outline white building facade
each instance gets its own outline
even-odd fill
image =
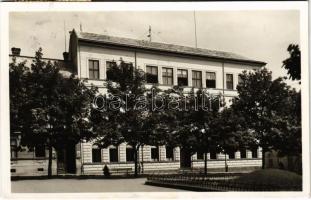
[[[186,92],[194,88],[205,88],[210,94],[221,95],[225,98],[226,105],[230,105],[230,100],[237,95],[236,87],[239,81],[238,74],[245,70],[250,70],[262,68],[266,63],[246,58],[232,53],[168,44],[152,42],[81,32],[73,30],[70,34],[69,51],[64,61],[58,60],[64,66],[62,72],[66,74],[75,73],[79,79],[86,79],[86,84],[94,84],[99,88],[99,92],[103,94],[107,92],[104,84],[107,79],[107,70],[112,62],[117,62],[121,59],[127,63],[146,72],[147,83],[146,87],[151,87],[154,83],[161,89],[165,90],[177,85],[182,86]],[[63,152],[53,152],[53,174],[64,174],[68,173],[80,175],[102,175],[104,166],[108,166],[112,174],[133,173],[134,169],[133,151],[131,147],[125,143],[118,146],[111,146],[107,148],[99,148],[90,141],[82,141],[80,143],[68,148]],[[180,148],[167,148],[163,146],[158,147],[145,145],[139,149],[139,167],[140,173],[151,173],[158,171],[178,170],[184,167],[181,163],[182,157]],[[262,166],[262,153],[260,148],[257,149],[242,149],[229,155],[213,152],[207,154],[208,161],[207,166],[210,171],[216,170],[223,171],[225,167],[225,159],[230,170],[237,169],[254,169]],[[38,158],[35,152],[28,154],[25,158],[21,158],[16,151],[16,157],[11,158],[11,168],[12,176],[28,176],[43,175],[47,173],[47,153],[41,153]],[[194,169],[200,169],[204,168],[203,154],[198,152],[191,156],[190,168]],[[10,55],[19,59],[17,60],[33,59],[27,57]],[[19,143],[14,139],[12,143]]]
[[[239,80],[238,74],[245,70],[259,69],[266,64],[260,61],[251,60],[232,53],[207,50],[182,46],[115,37],[90,33],[78,32],[74,30],[71,33],[69,51],[69,58],[73,64],[73,69],[81,79],[87,79],[87,84],[93,84],[99,87],[100,93],[107,93],[103,83],[107,80],[107,70],[112,62],[117,62],[121,59],[137,68],[139,68],[146,72],[147,82],[147,88],[155,84],[161,89],[165,90],[177,85],[181,85],[185,91],[195,88],[206,88],[210,94],[221,95],[225,97],[226,105],[230,104],[230,99],[237,95],[236,87]],[[82,142],[80,147],[81,151],[81,173],[86,174],[102,174],[105,164],[113,171],[134,171],[134,164],[131,147],[124,143],[116,147],[112,146],[102,149],[100,149],[91,142]],[[139,153],[140,170],[144,173],[161,170],[177,170],[181,168],[181,164],[180,148],[178,147],[171,149],[164,146],[157,147],[151,146],[144,146]],[[262,163],[261,159],[262,157],[261,149],[245,149],[226,156],[229,168],[251,168],[260,167]],[[208,161],[207,165],[209,169],[224,169],[225,154],[211,152],[207,154]],[[191,156],[191,167],[199,169],[204,167],[203,156],[200,152]]]

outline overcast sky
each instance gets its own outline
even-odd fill
[[[54,58],[62,58],[62,53],[65,48],[65,31],[67,39],[67,48],[68,50],[69,31],[73,29],[80,30],[80,23],[83,31],[101,34],[147,40],[148,28],[150,24],[152,28],[152,41],[168,43],[195,47],[194,20],[194,13],[189,11],[159,12],[114,12],[33,12],[11,13],[9,29],[10,33],[10,47],[18,47],[22,49],[21,54],[24,55],[33,56],[35,51],[41,46],[45,57]],[[197,30],[197,37],[198,47],[203,48],[233,52],[250,58],[260,60],[268,63],[267,68],[272,70],[274,78],[286,75],[286,71],[281,68],[283,60],[288,57],[287,46],[291,43],[299,44],[299,11],[291,10],[285,10],[281,11],[205,11],[196,12]],[[64,22],[66,29],[64,32]]]

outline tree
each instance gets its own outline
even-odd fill
[[[93,110],[92,120],[94,125],[94,131],[98,133],[98,137],[95,143],[101,147],[107,148],[110,145],[118,145],[125,142],[133,148],[134,153],[135,173],[136,178],[138,175],[138,159],[140,147],[146,144],[151,144],[158,139],[157,135],[164,133],[159,131],[160,127],[158,121],[154,113],[150,112],[151,104],[152,100],[150,94],[151,90],[147,90],[145,87],[145,76],[142,70],[134,67],[121,60],[120,64],[116,64],[111,67],[108,72],[110,78],[107,82],[107,94],[103,95],[103,100],[107,105],[106,109]]]
[[[295,44],[290,44],[287,49],[287,50],[290,55],[291,56],[283,61],[283,66],[287,71],[287,73],[290,77],[290,79],[295,80],[301,80],[301,53],[299,47],[299,45]]]
[[[242,81],[237,87],[238,97],[233,101],[232,107],[236,113],[239,113],[244,116],[247,124],[245,128],[249,129],[249,133],[258,141],[258,145],[262,147],[262,169],[265,165],[265,153],[271,149],[274,145],[273,139],[276,135],[272,128],[278,128],[278,119],[283,117],[283,114],[288,108],[289,87],[279,78],[272,80],[271,72],[264,68],[263,69],[250,72],[245,71],[239,75]]]
[[[11,124],[19,129],[21,133],[21,144],[26,145],[32,148],[38,145],[43,145],[48,147],[49,154],[48,171],[48,177],[52,176],[52,148],[59,150],[65,147],[69,144],[76,144],[82,138],[89,138],[93,136],[91,129],[91,124],[88,119],[90,114],[91,104],[94,97],[97,91],[96,87],[91,86],[91,88],[86,87],[83,82],[71,75],[70,77],[64,77],[56,63],[42,61],[42,49],[40,48],[36,53],[35,58],[31,66],[31,70],[28,70],[24,73],[19,73],[19,69],[23,68],[21,64],[11,63],[10,79],[11,87],[15,88],[10,97],[13,105],[18,105],[17,97],[21,95],[26,96],[21,106],[13,106],[11,109],[12,113],[17,113],[18,119],[17,124]],[[22,82],[17,80],[23,80]],[[17,83],[23,83],[18,85]]]
[[[167,141],[168,145],[180,147],[183,154],[187,157],[192,155],[197,152],[203,153],[204,159],[204,173],[207,174],[207,153],[212,150],[218,151],[217,144],[219,138],[216,133],[215,129],[212,128],[213,120],[218,117],[220,105],[221,104],[219,95],[211,95],[201,88],[195,92],[193,87],[189,94],[182,89],[184,88],[175,87],[166,91],[164,97],[169,103],[166,103],[165,114],[166,118],[161,118],[167,120],[166,124],[170,130],[167,134],[168,136]],[[169,106],[173,101],[173,106]]]
[[[225,154],[225,170],[228,171],[227,159],[227,155],[233,154],[235,152],[240,149],[249,147],[255,145],[255,141],[246,128],[246,124],[245,119],[241,114],[237,113],[230,107],[225,107],[213,121],[212,125],[212,129],[216,132],[217,136],[219,137],[217,145],[220,150]]]
[[[223,106],[221,102],[220,95],[212,95],[203,90],[198,90],[196,94],[198,101],[197,100],[198,106],[198,110],[194,109],[190,110],[190,116],[191,122],[195,128],[194,135],[195,135],[196,147],[195,145],[196,152],[201,152],[204,156],[204,174],[207,175],[207,153],[212,151],[220,152],[219,143],[222,138],[218,135],[217,129],[215,121],[219,116],[220,112],[220,107]]]

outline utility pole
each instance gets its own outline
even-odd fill
[[[196,22],[196,16],[195,9],[193,13],[194,15],[194,26],[195,40],[195,48],[197,48],[197,31],[196,28],[197,30],[196,25],[197,27]]]
[[[152,34],[151,27],[149,24],[149,34],[146,36],[149,38],[149,42],[151,42],[152,38]]]
[[[65,53],[67,49],[66,44],[66,24],[64,20],[64,32],[65,46]]]
[[[80,21],[80,32],[82,32],[82,25]]]

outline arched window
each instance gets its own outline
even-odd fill
[[[169,160],[174,160],[174,148],[170,146],[166,146],[166,159]]]
[[[129,162],[133,162],[134,160],[134,153],[135,153],[133,148],[131,146],[127,146],[126,149],[126,161]]]
[[[111,147],[110,146],[109,151],[110,162],[118,162],[118,148],[116,147]]]
[[[101,157],[101,149],[99,148],[95,145],[92,147],[92,162],[95,163],[102,162]]]

